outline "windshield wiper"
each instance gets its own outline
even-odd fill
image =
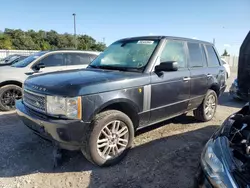
[[[89,64],[88,66],[92,68],[101,68],[98,66]]]

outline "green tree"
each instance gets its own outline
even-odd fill
[[[97,43],[96,43],[92,45],[91,50],[96,51],[104,51],[106,47],[107,46],[103,43],[99,43],[101,42]]]
[[[0,34],[0,49],[8,49],[8,50],[12,49],[12,43],[10,37],[6,36],[2,34]]]
[[[226,49],[225,49],[222,55],[223,56],[230,56],[230,54],[228,53]]]
[[[47,31],[39,30],[38,32],[33,30],[23,31],[19,29],[10,29],[6,28],[2,34],[1,32],[0,44],[0,48],[16,49],[25,50],[39,50],[64,49],[75,49],[75,42],[74,35],[66,33],[60,34],[53,30]],[[102,51],[106,48],[105,44],[98,42],[90,36],[86,35],[77,35],[77,49],[81,50],[85,50]]]
[[[50,50],[51,48],[50,44],[46,41],[44,40],[38,42],[41,43],[39,45],[41,50]]]

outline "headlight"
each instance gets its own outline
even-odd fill
[[[222,123],[220,133],[222,135],[227,135],[229,131],[230,131],[233,124],[234,124],[235,120],[234,120],[231,118],[235,115],[234,114],[230,116]]]
[[[223,181],[222,178],[225,172],[225,170],[222,163],[218,158],[214,152],[211,142],[210,140],[206,146],[202,159],[202,164],[204,168],[205,171],[213,182],[215,182],[216,186],[221,188],[225,188],[227,187]]]
[[[47,113],[53,115],[61,115],[65,116],[69,118],[76,119],[81,119],[82,112],[81,103],[81,97],[67,98],[55,96],[47,96]]]
[[[213,147],[208,146],[206,151],[204,155],[204,159],[208,166],[209,167],[211,167],[208,170],[210,177],[216,177],[217,172],[218,173],[222,173],[224,172],[224,168],[223,165],[217,157],[214,152],[212,148]]]

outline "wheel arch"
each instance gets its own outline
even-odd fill
[[[5,81],[0,83],[0,87],[2,87],[8,85],[15,85],[21,87],[22,87],[22,82],[15,80],[8,80],[10,81]]]
[[[139,124],[139,114],[138,116],[139,111],[139,107],[132,101],[128,99],[114,99],[114,100],[107,102],[100,106],[94,113],[91,118],[92,120],[94,116],[99,113],[108,110],[117,110],[122,112],[126,114],[132,121],[135,129],[138,128]]]
[[[219,84],[215,83],[211,85],[209,89],[213,90],[213,92],[214,90],[217,95],[218,97],[220,94],[220,88]]]

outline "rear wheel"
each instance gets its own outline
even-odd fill
[[[212,90],[208,90],[208,91],[201,105],[195,110],[193,112],[196,119],[204,122],[209,121],[214,117],[217,107],[218,100],[217,98],[217,94]]]
[[[130,118],[125,114],[119,111],[115,110],[108,110],[97,115],[93,121],[90,129],[86,136],[86,141],[82,150],[83,153],[88,160],[95,164],[99,166],[108,166],[113,165],[117,163],[124,158],[130,148],[131,148],[134,136],[134,129],[133,124]]]
[[[7,85],[0,88],[0,110],[4,111],[8,111],[15,110],[15,100],[21,99],[22,97],[22,91],[20,87],[15,85]]]

